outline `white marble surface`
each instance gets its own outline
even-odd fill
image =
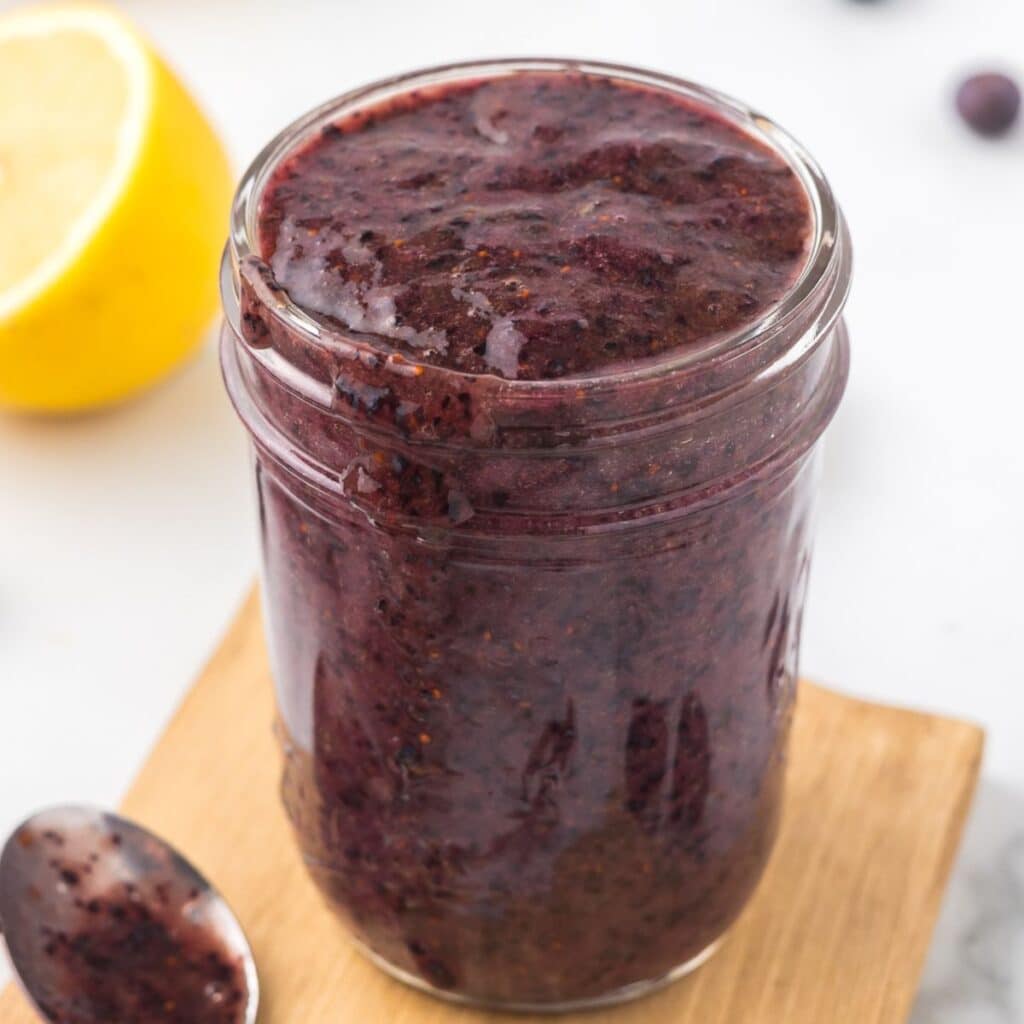
[[[804,661],[809,675],[875,698],[973,717],[990,729],[985,776],[916,1010],[915,1024],[1006,1024],[1024,1020],[1024,705],[1021,664],[1024,478],[1021,384],[1024,362],[1019,306],[1024,220],[1024,133],[996,146],[969,138],[950,113],[948,95],[960,71],[993,60],[1024,73],[1024,7],[1019,0],[522,0],[513,3],[311,0],[286,5],[272,0],[124,0],[121,6],[148,29],[210,110],[241,166],[282,123],[328,95],[386,73],[450,59],[531,52],[599,57],[648,65],[708,82],[760,105],[802,138],[826,167],[851,221],[859,263],[849,308],[855,363],[847,399],[832,431]],[[222,395],[211,349],[171,381],[144,399],[110,413],[62,423],[0,419],[0,830],[39,804],[67,798],[114,804],[249,584],[255,556],[243,438]]]
[[[1017,1024],[1024,1019],[1024,816],[1024,791],[1021,786],[985,778],[980,785],[956,874],[939,923],[925,977],[911,1024]]]

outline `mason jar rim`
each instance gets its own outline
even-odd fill
[[[266,184],[283,159],[296,151],[321,128],[357,111],[420,88],[529,72],[572,73],[597,76],[676,93],[711,108],[776,152],[798,176],[811,205],[814,231],[803,271],[782,299],[764,316],[735,331],[713,336],[707,343],[669,352],[658,358],[587,373],[550,379],[508,379],[419,361],[412,352],[397,352],[406,364],[457,378],[495,377],[509,394],[522,398],[550,396],[565,390],[635,383],[679,374],[752,352],[810,313],[814,322],[796,334],[793,346],[773,365],[761,369],[768,377],[797,361],[832,329],[845,304],[851,281],[851,257],[848,230],[829,183],[816,161],[795,138],[764,115],[726,94],[679,77],[622,64],[571,58],[514,57],[450,63],[399,74],[347,91],[319,105],[284,128],[258,154],[243,174],[232,205],[229,238],[221,275],[222,298],[227,319],[239,333],[239,280],[243,264],[262,260],[258,232],[260,205]],[[281,291],[268,311],[287,330],[318,348],[333,341],[352,344],[354,332],[322,324]]]

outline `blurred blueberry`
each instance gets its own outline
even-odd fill
[[[1005,75],[997,73],[983,73],[971,77],[964,81],[957,93],[956,101],[958,111],[970,127],[979,134],[990,138],[1005,135],[1017,120],[1021,104],[1021,91],[1014,80]]]

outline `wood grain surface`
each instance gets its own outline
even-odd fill
[[[983,733],[971,724],[860,702],[805,683],[801,689],[782,834],[765,881],[718,955],[694,975],[647,999],[618,1009],[562,1018],[592,1024],[892,1024],[906,1020],[976,779],[983,745]],[[272,694],[256,597],[246,605],[141,772],[122,809],[175,842],[225,891],[253,943],[264,988],[260,1024],[473,1024],[534,1019],[457,1009],[405,988],[377,971],[352,948],[305,875],[277,799],[278,757],[271,732]],[[37,1019],[13,986],[0,995],[0,1022],[30,1024]]]

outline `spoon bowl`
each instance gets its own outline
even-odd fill
[[[119,1019],[188,1021],[197,1024],[256,1024],[259,990],[255,961],[241,926],[222,897],[180,853],[154,834],[117,815],[82,806],[62,806],[42,811],[23,822],[9,837],[0,856],[0,926],[16,976],[30,1000],[46,1020],[93,1024]]]

